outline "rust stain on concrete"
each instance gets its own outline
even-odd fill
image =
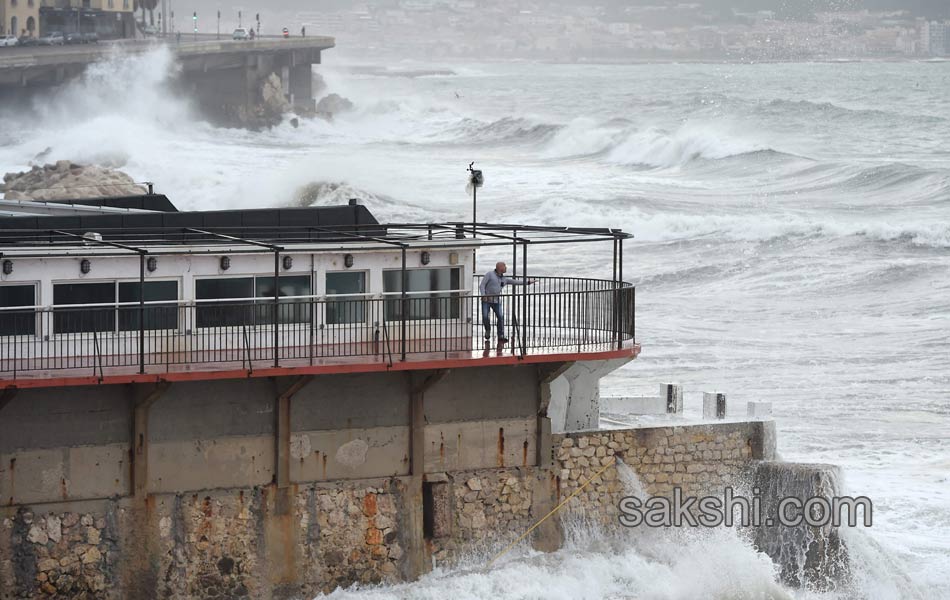
[[[499,467],[505,467],[504,460],[505,445],[504,434],[504,428],[499,428],[497,450],[497,463]]]

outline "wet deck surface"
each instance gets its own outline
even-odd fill
[[[82,356],[34,359],[3,359],[0,374],[0,387],[38,387],[145,381],[215,379],[241,377],[372,372],[395,370],[418,370],[499,365],[507,364],[557,362],[633,357],[639,354],[640,346],[627,341],[620,348],[615,344],[564,345],[522,349],[512,344],[485,343],[480,339],[473,339],[473,343],[462,349],[407,353],[404,362],[398,353],[365,354],[350,356],[335,356],[324,347],[306,348],[281,348],[282,352],[292,356],[275,359],[257,350],[248,358],[247,353],[239,350],[210,350],[202,352],[200,362],[181,362],[164,353],[147,354],[144,374],[137,362],[129,364],[136,356],[103,356],[99,358]],[[128,364],[116,364],[115,359],[121,359]]]

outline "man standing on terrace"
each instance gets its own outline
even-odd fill
[[[530,285],[534,283],[534,279],[522,279],[507,277],[503,274],[508,270],[505,262],[498,262],[493,270],[485,274],[480,283],[479,287],[484,335],[486,342],[491,340],[490,312],[494,310],[497,320],[498,343],[506,343],[508,340],[504,332],[504,310],[501,301],[502,289],[507,285]]]

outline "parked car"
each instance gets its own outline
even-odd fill
[[[85,43],[83,38],[83,34],[78,32],[72,32],[65,35],[65,44],[72,45],[77,44],[81,44]]]
[[[64,45],[65,43],[65,35],[61,32],[51,32],[46,35],[38,38],[39,45],[49,45],[47,46]]]
[[[34,37],[30,36],[23,36],[19,38],[19,44],[17,45],[24,46],[35,46],[40,45],[39,38]]]
[[[12,35],[8,35],[0,37],[0,47],[10,47],[19,45],[19,40],[16,36]]]
[[[156,36],[159,32],[157,26],[152,25],[148,25],[143,28],[143,34],[150,36]]]
[[[98,43],[99,39],[97,32],[87,32],[82,34],[82,43]]]
[[[251,35],[246,28],[238,28],[233,31],[232,38],[234,40],[247,40],[251,39]]]

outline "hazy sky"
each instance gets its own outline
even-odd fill
[[[552,11],[557,11],[557,5],[576,4],[600,5],[614,10],[633,5],[664,5],[686,3],[699,3],[715,9],[744,11],[768,9],[788,14],[806,14],[811,11],[832,9],[845,10],[864,9],[904,9],[920,15],[950,18],[950,0],[587,0],[538,0],[538,5],[551,7]],[[244,12],[284,10],[343,10],[357,3],[350,0],[170,0],[177,10],[183,11],[217,9],[227,10],[233,7],[242,7]],[[373,6],[396,7],[399,0],[366,0],[358,3]],[[505,4],[511,0],[477,0],[482,3],[494,5]]]

